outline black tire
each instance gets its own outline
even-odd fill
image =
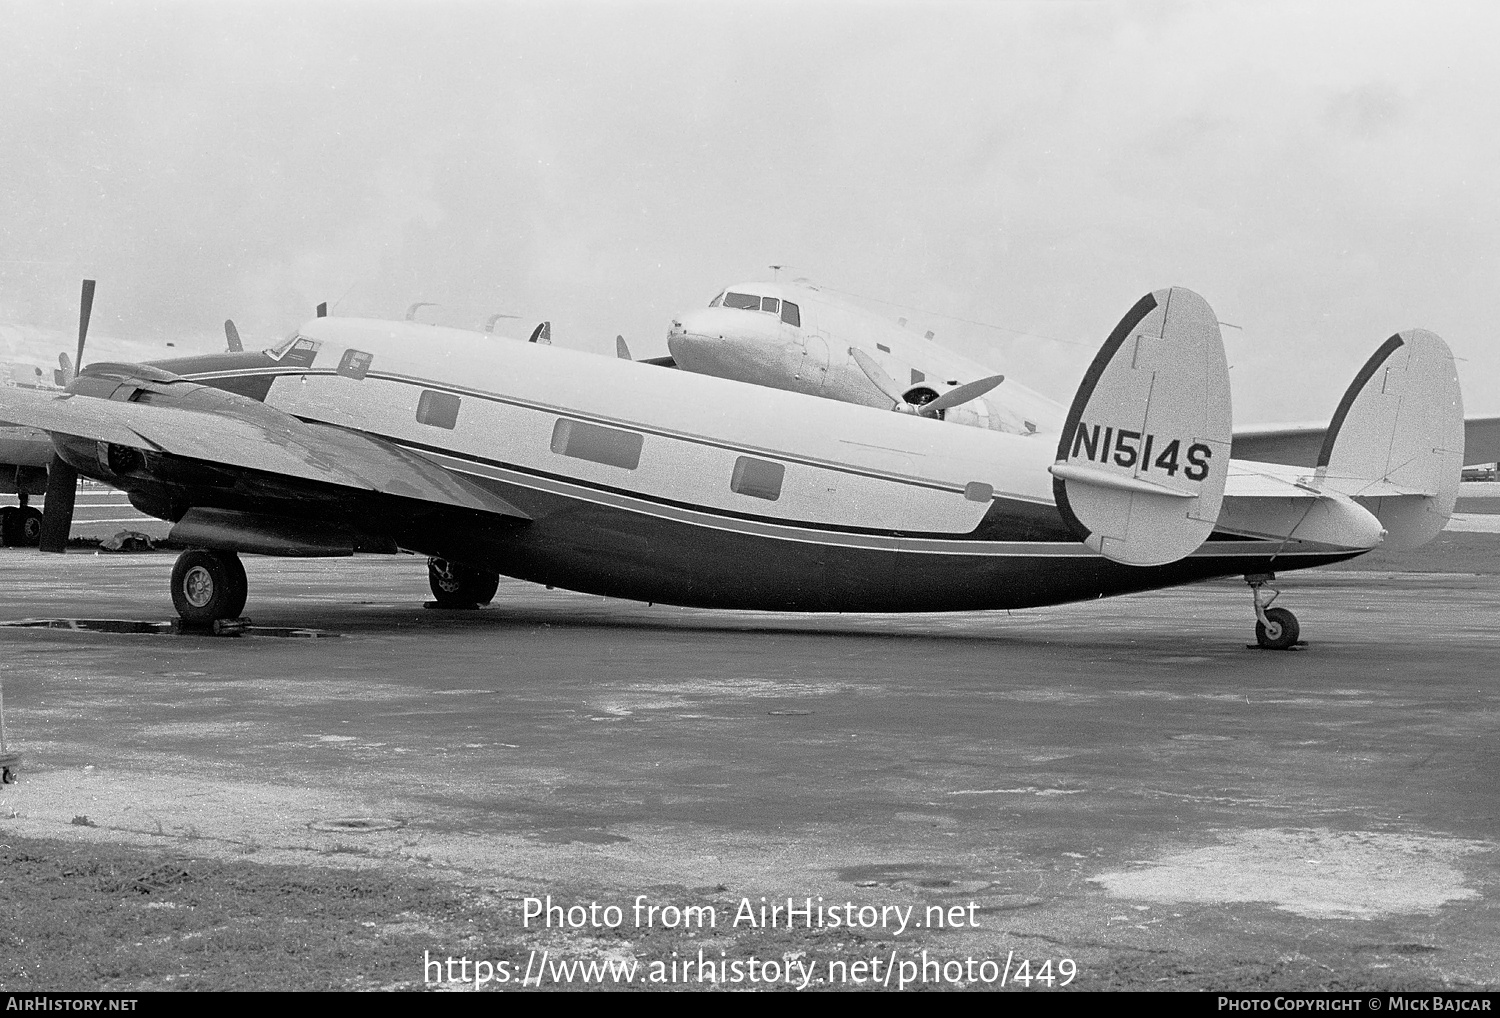
[[[11,547],[17,543],[17,535],[15,535],[17,517],[21,510],[17,507],[8,506],[0,508],[0,544]]]
[[[443,607],[468,607],[490,603],[497,592],[499,579],[498,573],[468,566],[435,557],[428,560],[429,583],[436,602]]]
[[[1259,646],[1265,649],[1282,650],[1289,649],[1297,643],[1300,635],[1300,627],[1295,615],[1287,609],[1274,607],[1266,610],[1265,614],[1270,626],[1257,621],[1256,628],[1256,636]]]
[[[199,626],[211,625],[216,620],[237,618],[247,598],[247,582],[243,568],[234,552],[194,549],[181,553],[172,572],[172,596],[175,607],[184,622]]]
[[[236,593],[236,597],[227,607],[230,611],[228,618],[234,619],[242,617],[248,594],[248,578],[242,563],[237,553],[231,552],[220,552],[226,559],[226,563],[233,571],[234,589]]]
[[[20,542],[23,547],[35,547],[39,546],[42,527],[42,511],[30,506],[24,508],[18,508],[15,514],[18,519],[17,529],[20,533]]]

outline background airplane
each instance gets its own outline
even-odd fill
[[[1259,643],[1281,649],[1297,642],[1296,618],[1262,596],[1273,572],[1337,562],[1378,546],[1417,547],[1443,528],[1457,492],[1463,412],[1452,355],[1438,337],[1417,329],[1388,338],[1346,393],[1341,417],[1316,471],[1232,461],[1228,366],[1214,313],[1198,295],[1176,288],[1144,296],[1111,332],[1081,383],[1056,437],[974,428],[547,346],[407,322],[315,318],[277,348],[141,365],[91,365],[61,397],[22,388],[0,389],[0,416],[49,431],[55,445],[42,547],[60,550],[68,529],[73,476],[80,473],[126,490],[137,509],[174,523],[172,537],[189,547],[172,570],[171,597],[183,620],[197,625],[238,617],[249,591],[239,553],[321,557],[403,549],[429,555],[429,580],[438,605],[476,605],[492,598],[500,574],[603,595],[693,606],[802,611],[923,611],[992,609],[1069,602],[1241,573],[1252,586]]]
[[[960,398],[967,393],[955,391],[994,375],[992,370],[906,328],[803,282],[744,282],[723,290],[709,305],[674,316],[667,343],[678,368],[875,407],[915,409],[951,394]],[[950,422],[1020,434],[1056,434],[1063,424],[1064,407],[1002,375],[1003,381],[978,397],[947,408],[942,416]],[[1328,422],[1302,424],[1237,426],[1233,434],[1234,457],[1296,466],[1315,466],[1329,430]],[[1500,416],[1476,416],[1465,420],[1465,465],[1500,461]]]

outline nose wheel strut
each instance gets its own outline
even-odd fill
[[[1255,632],[1257,643],[1262,649],[1289,650],[1299,642],[1300,627],[1296,617],[1289,609],[1270,606],[1280,594],[1280,589],[1268,586],[1275,578],[1274,573],[1247,574],[1245,578],[1252,591],[1255,615],[1257,619]]]

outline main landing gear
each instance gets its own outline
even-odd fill
[[[434,557],[428,560],[429,583],[435,599],[431,606],[441,608],[472,609],[491,602],[498,589],[499,574]]]
[[[0,541],[6,546],[36,547],[40,539],[42,516],[41,512],[28,504],[28,496],[24,492],[17,497],[20,503],[17,507],[0,507]]]
[[[171,587],[174,606],[185,623],[196,626],[209,626],[219,620],[231,620],[240,617],[247,599],[248,581],[242,564],[236,552],[205,549],[194,549],[183,552],[178,558],[172,572]]]
[[[1300,627],[1294,614],[1289,609],[1270,607],[1281,591],[1267,586],[1275,578],[1273,573],[1260,574],[1248,574],[1245,578],[1252,590],[1255,614],[1257,618],[1256,637],[1258,645],[1263,649],[1282,650],[1290,649],[1297,644],[1300,634]],[[1263,588],[1271,591],[1269,598],[1263,596]]]

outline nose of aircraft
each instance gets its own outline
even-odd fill
[[[675,316],[668,334],[668,348],[680,366],[688,370],[714,374],[731,374],[734,365],[743,360],[760,361],[779,347],[778,320],[775,315],[754,311],[716,307],[695,309]]]

